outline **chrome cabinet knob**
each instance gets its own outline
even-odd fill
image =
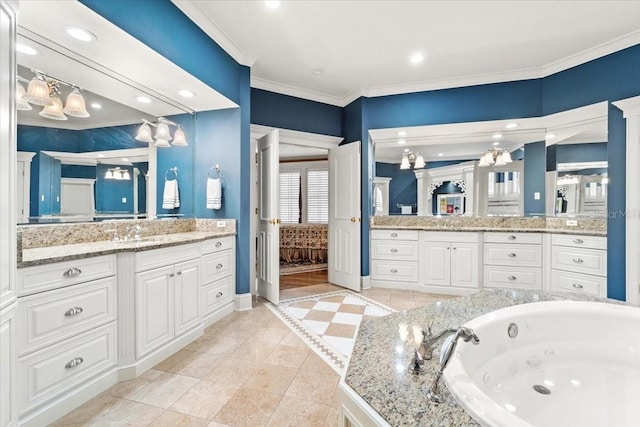
[[[66,278],[71,278],[79,276],[82,272],[82,270],[78,268],[74,267],[67,270],[63,273],[63,276]]]
[[[216,269],[221,269],[223,266],[223,264],[217,264],[216,267]]]
[[[216,241],[215,247],[218,248],[222,246],[222,244],[219,240],[217,243]]]
[[[582,289],[585,287],[581,284],[579,283],[576,283],[572,284],[573,287],[577,289]]]
[[[391,269],[390,272],[394,274],[398,272],[398,270],[394,268],[395,269]]]
[[[508,235],[508,240],[516,240],[516,236],[514,235],[510,235],[509,237]]]
[[[580,258],[573,258],[573,261],[574,263],[578,263],[579,264],[584,262],[584,260]]]
[[[513,258],[517,256],[515,253],[510,253],[509,252],[508,257]]]
[[[391,233],[390,237],[394,237],[392,238],[398,237],[398,234],[394,232],[395,233]]]
[[[399,251],[395,248],[393,248],[389,250],[391,251],[389,252],[393,253],[397,253]]]
[[[67,364],[65,366],[66,369],[70,369],[75,367],[83,363],[84,361],[85,360],[81,357],[77,357],[67,362]]]
[[[65,312],[64,316],[69,317],[71,317],[79,314],[83,312],[83,308],[81,307],[72,307]]]
[[[218,298],[224,295],[223,294],[222,292],[218,292],[216,295],[216,298]]]
[[[517,279],[516,276],[510,275],[509,277],[508,275],[508,280],[509,280],[513,281]]]
[[[580,244],[584,243],[582,239],[575,239],[574,238],[573,243],[578,244]]]

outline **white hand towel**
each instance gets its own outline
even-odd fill
[[[375,212],[380,214],[383,210],[383,199],[382,192],[379,186],[376,186],[375,189],[374,201],[375,205]]]
[[[206,199],[206,209],[213,209],[217,210],[221,208],[222,205],[221,200],[222,194],[221,183],[220,179],[216,178],[217,179],[207,178]]]
[[[174,209],[180,206],[178,186],[177,180],[165,180],[163,195],[163,201],[162,205],[163,209]]]

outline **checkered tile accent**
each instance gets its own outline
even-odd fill
[[[377,302],[351,291],[346,290],[317,295],[295,298],[283,301],[278,306],[268,303],[267,307],[282,320],[321,357],[326,361],[339,373],[343,373],[352,350],[359,325],[364,320],[388,315],[396,311]]]

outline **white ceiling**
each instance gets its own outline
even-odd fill
[[[278,9],[268,9],[262,1],[203,1],[173,0],[176,5],[241,63],[252,66],[252,86],[341,106],[360,96],[376,96],[450,87],[542,77],[624,48],[640,43],[640,1],[328,1],[283,1]],[[409,56],[418,52],[425,56],[424,62],[415,66],[409,63]],[[325,74],[317,75],[311,71],[322,68]]]

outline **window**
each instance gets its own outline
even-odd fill
[[[300,171],[284,171],[280,173],[280,218],[283,223],[295,224],[301,222],[300,197],[301,181],[300,179]]]
[[[328,170],[324,169],[325,170],[307,170],[306,200],[307,222],[312,223],[328,223]]]

